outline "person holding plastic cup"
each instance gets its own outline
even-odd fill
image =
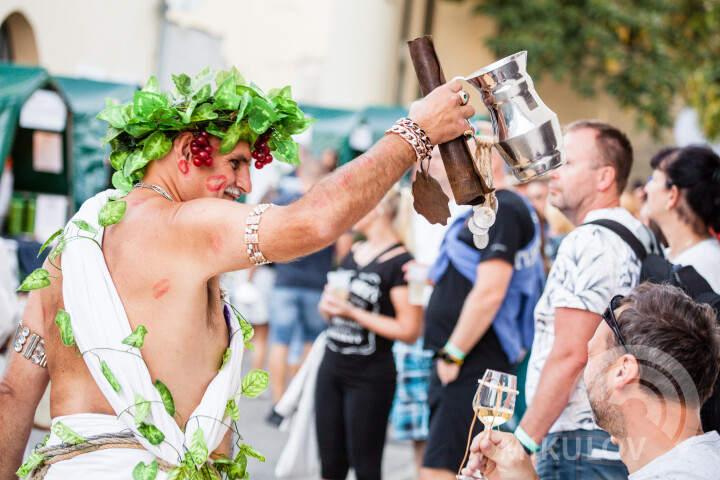
[[[399,205],[399,192],[391,191],[377,206],[353,227],[354,231],[365,236],[367,240],[355,244],[336,272],[331,272],[318,310],[328,322],[326,351],[318,373],[316,391],[316,415],[317,436],[324,480],[346,478],[349,468],[353,468],[359,480],[381,478],[381,462],[388,420],[396,388],[396,371],[392,350],[393,340],[412,343],[420,336],[422,324],[422,308],[409,302],[408,288],[402,267],[412,259],[393,224]]]

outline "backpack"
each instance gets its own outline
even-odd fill
[[[602,226],[612,231],[623,239],[634,252],[641,263],[640,283],[647,281],[657,284],[665,283],[681,288],[696,302],[709,304],[714,310],[717,320],[720,325],[720,294],[716,293],[705,279],[691,266],[675,266],[660,253],[648,253],[638,238],[625,226],[615,221],[607,219],[600,219],[583,224],[590,224]],[[720,433],[720,374],[715,383],[712,396],[704,403],[701,409],[701,421],[704,432],[715,430]]]

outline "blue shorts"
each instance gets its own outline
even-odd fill
[[[323,330],[327,329],[327,324],[319,314],[318,307],[322,293],[321,290],[294,287],[275,287],[270,298],[270,319],[269,340],[271,344],[290,345],[293,335],[293,331],[298,325],[301,330],[301,337],[304,343],[312,343]]]

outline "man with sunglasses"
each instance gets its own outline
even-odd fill
[[[629,480],[671,479],[698,480],[717,479],[720,471],[720,435],[715,430],[703,434],[699,417],[701,404],[710,396],[720,365],[720,333],[713,310],[707,305],[696,303],[681,290],[672,286],[645,283],[635,288],[627,297],[615,295],[602,316],[603,320],[588,345],[588,361],[584,376],[595,422],[612,435],[611,441],[618,446],[623,461],[630,473]],[[483,465],[491,480],[536,479],[530,460],[512,435],[493,432],[491,439],[476,437],[466,474]]]
[[[560,245],[557,257],[550,271],[544,292],[535,309],[535,334],[528,368],[526,389],[528,408],[515,434],[529,452],[538,452],[538,474],[542,480],[573,478],[578,474],[585,480],[627,479],[627,470],[620,460],[617,448],[610,443],[609,437],[593,420],[585,385],[580,375],[587,361],[587,344],[602,320],[601,315],[613,293],[626,293],[639,283],[640,262],[633,251],[618,235],[600,225],[584,225],[569,234]],[[576,226],[606,218],[623,224],[640,240],[647,251],[658,251],[658,246],[651,232],[620,205],[620,195],[626,186],[633,159],[632,147],[626,135],[608,123],[596,121],[578,121],[567,127],[564,139],[568,159],[566,165],[550,174],[549,193],[550,204],[560,209]]]

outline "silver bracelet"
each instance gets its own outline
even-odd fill
[[[386,134],[395,133],[408,142],[412,146],[415,151],[418,163],[424,160],[430,160],[433,147],[426,133],[414,122],[409,118],[405,117],[398,120],[393,127],[386,131]]]
[[[44,341],[39,335],[30,332],[29,328],[24,326],[21,319],[17,327],[13,341],[13,347],[16,352],[21,354],[24,358],[41,367],[46,368],[47,366]]]
[[[262,204],[256,206],[248,216],[246,220],[245,237],[245,241],[247,248],[247,253],[250,261],[255,265],[263,265],[271,263],[269,260],[267,260],[260,250],[259,245],[259,225],[262,214],[274,204]]]

